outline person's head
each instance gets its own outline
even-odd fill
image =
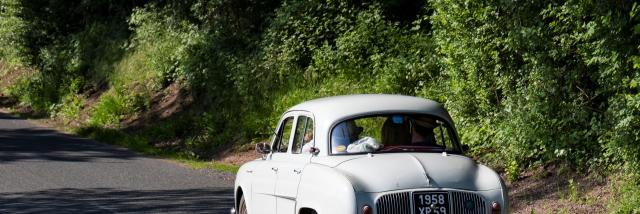
[[[351,138],[351,141],[353,141],[359,138],[359,135],[362,133],[363,129],[362,127],[357,126],[355,122],[352,120],[350,120],[345,122]]]
[[[387,118],[382,127],[381,134],[382,140],[382,144],[387,145],[405,145],[411,142],[411,130],[410,126],[409,121],[405,116],[399,115],[393,115],[388,117]]]
[[[434,125],[435,121],[431,122],[420,120],[413,120],[412,131],[413,134],[412,143],[417,143],[415,142],[430,144],[436,144],[436,141],[433,129],[434,129]]]
[[[313,132],[309,131],[307,131],[304,136],[304,141],[305,143],[310,142],[313,138]]]

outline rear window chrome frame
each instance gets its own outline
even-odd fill
[[[327,138],[328,156],[362,155],[372,153],[435,153],[442,153],[442,151],[436,152],[418,152],[414,151],[400,152],[369,152],[347,153],[333,153],[332,146],[333,145],[332,138],[333,132],[336,126],[346,121],[351,120],[355,120],[363,118],[372,117],[390,116],[395,115],[418,116],[426,116],[437,120],[442,122],[442,125],[446,126],[448,134],[450,135],[454,149],[451,151],[446,151],[446,153],[463,155],[462,147],[457,134],[457,130],[455,130],[455,127],[446,120],[436,115],[432,114],[419,113],[415,112],[409,112],[396,111],[392,112],[365,113],[343,118],[331,124]]]

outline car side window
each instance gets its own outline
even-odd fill
[[[443,122],[438,120],[437,123],[437,127],[434,127],[433,132],[435,140],[437,143],[436,144],[442,147],[451,149],[453,148],[453,144],[450,135],[449,131],[445,126]]]
[[[296,130],[292,147],[293,148],[292,153],[299,154],[306,151],[303,150],[307,150],[313,145],[313,119],[305,116],[299,116],[297,120]]]
[[[275,142],[274,148],[274,152],[287,152],[289,141],[291,135],[293,122],[293,117],[287,117],[282,123],[280,131],[278,134],[278,137]]]

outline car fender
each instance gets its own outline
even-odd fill
[[[347,214],[352,214],[356,213],[356,195],[352,184],[347,177],[332,168],[317,164],[309,164],[304,168],[298,189],[296,200],[296,213],[299,213],[302,208],[312,208],[318,213]]]
[[[500,187],[491,190],[483,191],[479,191],[479,193],[483,194],[488,201],[488,203],[499,202],[502,207],[502,213],[509,213],[508,190],[502,178],[494,171],[488,167],[479,163],[477,170],[478,175],[476,179],[476,186],[495,186],[496,183],[499,183]]]
[[[251,192],[252,182],[254,178],[253,174],[252,176],[253,169],[259,165],[257,161],[252,161],[242,165],[237,172],[234,187],[234,206],[237,210],[239,205],[238,203],[240,198],[238,192],[241,188],[245,199],[246,204],[252,204]],[[251,206],[247,206],[247,211],[250,213]]]

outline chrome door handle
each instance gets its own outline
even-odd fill
[[[279,171],[278,170],[278,168],[274,167],[270,168],[275,172]]]
[[[247,173],[253,173],[253,170],[246,170]]]
[[[293,171],[298,174],[299,174],[303,171],[299,169],[298,169],[294,169]]]

